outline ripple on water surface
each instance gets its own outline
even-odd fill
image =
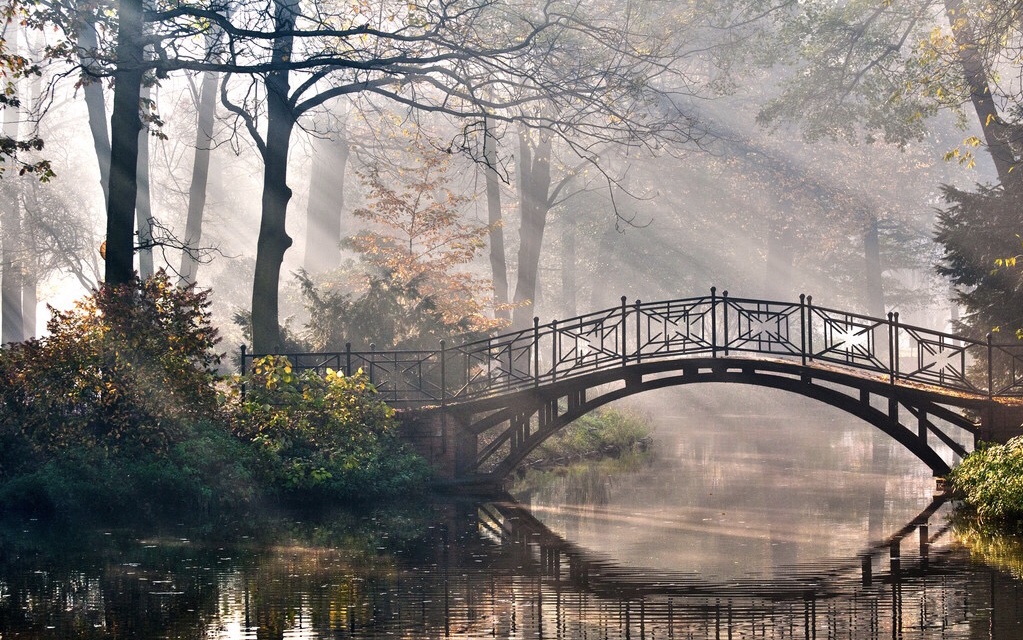
[[[807,417],[730,415],[719,406],[681,418],[654,414],[658,443],[656,456],[629,469],[598,464],[518,485],[514,497],[488,502],[442,498],[366,514],[322,514],[302,520],[283,518],[201,530],[55,532],[38,522],[14,523],[0,541],[0,638],[560,638],[564,640],[662,638],[1020,638],[1023,618],[1019,544],[996,543],[998,561],[989,566],[973,558],[948,520],[949,505],[932,501],[933,478],[920,464],[863,426],[815,409]]]

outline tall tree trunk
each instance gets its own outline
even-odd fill
[[[868,315],[880,318],[885,317],[885,302],[883,289],[878,222],[877,216],[873,214],[868,214],[868,218],[866,223],[864,237],[865,279],[865,290]]]
[[[39,208],[39,195],[40,183],[36,180],[30,180],[24,193],[24,227],[22,236],[25,255],[23,263],[22,302],[23,339],[36,337],[37,329],[38,285],[40,270],[40,253],[41,249],[37,234],[37,220],[33,220],[32,211],[38,216]],[[30,109],[38,105],[42,91],[42,76],[35,76],[30,86]],[[26,46],[36,52],[41,52],[44,44],[44,35],[36,31],[34,43]]]
[[[611,307],[620,304],[619,292],[612,290],[603,284],[607,281],[600,278],[600,274],[611,273],[611,265],[616,259],[617,243],[620,233],[614,224],[607,224],[599,240],[594,256],[595,267],[586,271],[598,274],[590,283],[590,289],[589,310],[594,310]]]
[[[341,219],[345,203],[344,194],[345,175],[350,152],[348,143],[343,134],[338,134],[338,139],[313,138],[313,153],[314,161],[310,179],[307,219],[306,246],[304,264],[309,273],[322,273],[336,268],[340,265]]]
[[[2,299],[0,306],[0,343],[19,342],[24,339],[23,308],[22,290],[24,272],[23,268],[24,250],[22,239],[22,222],[18,191],[18,180],[6,177],[2,186],[2,211],[0,211],[0,230],[2,237],[0,244],[0,261],[2,268],[0,275],[0,295]],[[5,117],[5,134],[11,136],[11,130],[7,126],[11,116]],[[17,118],[17,109],[7,108],[5,113]]]
[[[295,124],[295,116],[289,101],[290,84],[288,70],[278,70],[268,74],[265,82],[267,97],[267,133],[263,152],[264,170],[261,223],[258,240],[252,298],[252,332],[254,353],[265,353],[277,350],[280,346],[279,307],[279,287],[280,271],[284,255],[293,242],[286,232],[286,213],[291,191],[287,184],[287,164],[291,133]],[[275,30],[289,34],[293,28],[297,11],[297,0],[276,0],[275,5]],[[293,45],[293,35],[282,35],[275,39],[272,63],[281,67],[291,56]]]
[[[524,129],[519,133],[520,214],[521,218],[517,276],[512,327],[517,330],[529,327],[535,314],[539,262],[547,214],[549,210],[549,192],[551,181],[550,157],[551,153],[551,139],[541,133],[534,149],[529,132]]]
[[[493,133],[493,122],[488,119],[485,123],[484,154],[490,247],[489,255],[491,267],[496,318],[510,319],[510,314],[507,308],[509,297],[509,288],[504,239],[500,179],[497,169],[497,140]]]
[[[986,145],[994,163],[1001,184],[1007,188],[1018,188],[1021,180],[1019,170],[1013,174],[1013,168],[1016,162],[1012,146],[1012,138],[1011,128],[999,115],[990,89],[991,85],[990,79],[979,51],[973,26],[968,21],[968,14],[961,0],[945,0],[944,4],[950,24],[954,25],[953,32],[963,73],[970,90],[970,99],[982,128]]]
[[[119,0],[119,17],[116,52],[118,65],[114,73],[115,85],[113,108],[111,119],[111,158],[109,195],[107,205],[105,281],[112,286],[132,282],[133,270],[135,212],[137,189],[138,139],[141,124],[139,113],[144,60],[142,39],[143,33],[143,0]]]
[[[0,343],[21,342],[24,338],[22,288],[24,271],[23,266],[22,214],[19,200],[20,182],[15,172],[8,170],[4,176],[2,188],[2,209],[0,213],[0,232],[2,236],[0,243],[0,298]],[[21,116],[18,108],[8,106],[4,111],[3,132],[8,139],[17,140],[19,136],[19,121]],[[9,54],[18,54],[17,26],[12,26],[7,38]]]
[[[145,279],[152,277],[154,271],[153,254],[152,215],[149,172],[150,166],[149,158],[150,140],[150,133],[147,127],[142,127],[139,133],[138,149],[136,223],[137,227],[139,248],[138,252],[139,266],[138,270],[140,278]],[[147,102],[151,99],[152,90],[149,86],[142,89],[141,98]]]
[[[36,337],[37,331],[38,283],[38,258],[33,254],[28,257],[25,273],[22,284],[22,299],[23,339]]]
[[[214,72],[204,72],[199,94],[197,128],[192,173],[189,190],[189,197],[184,240],[185,248],[182,253],[179,272],[181,285],[187,286],[195,283],[199,264],[198,255],[202,233],[202,226],[209,179],[209,170],[213,138],[213,128],[215,119],[217,94],[219,83],[219,74]]]
[[[101,186],[105,204],[109,197],[110,156],[111,152],[102,80],[98,78],[86,77],[83,92],[87,110],[89,124],[99,168]],[[85,22],[79,34],[80,60],[84,68],[89,68],[93,62],[93,55],[98,47],[97,37],[94,22]]]

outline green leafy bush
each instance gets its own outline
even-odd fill
[[[246,504],[255,496],[250,449],[232,436],[222,416],[213,368],[220,360],[213,350],[218,338],[208,316],[208,292],[176,287],[163,272],[150,279],[119,287],[100,287],[67,312],[53,311],[47,337],[4,346],[0,356],[0,508],[53,513],[72,517],[151,514],[172,517],[188,512],[199,513],[221,504]]]
[[[646,448],[650,441],[650,431],[645,420],[634,414],[614,409],[595,411],[582,416],[552,436],[530,453],[526,461],[526,466],[538,466],[558,464],[587,457],[614,457]]]
[[[258,486],[252,474],[256,459],[251,450],[232,436],[222,423],[201,422],[192,426],[191,436],[170,448],[164,455],[125,456],[97,449],[83,449],[72,447],[45,459],[38,467],[15,476],[0,484],[0,505],[5,509],[66,518],[77,521],[98,519],[103,521],[134,520],[140,517],[160,519],[204,516],[210,513],[250,506],[258,495]]]
[[[1018,522],[1023,520],[1023,437],[1015,437],[1003,445],[985,444],[966,457],[950,474],[949,481],[953,492],[962,497],[965,503],[974,509],[981,519],[1004,522]]]
[[[68,312],[53,312],[47,337],[0,348],[0,511],[13,509],[66,516],[114,518],[150,515],[171,518],[234,507],[247,507],[268,495],[311,501],[324,496],[347,503],[397,493],[422,485],[427,476],[426,463],[399,443],[394,411],[380,400],[365,376],[293,374],[287,360],[270,358],[257,363],[255,374],[243,381],[251,391],[243,401],[215,374],[217,337],[207,312],[207,292],[175,287],[163,273],[128,286],[99,288]]]
[[[232,419],[234,433],[244,441],[255,445],[262,462],[260,466],[265,482],[287,496],[299,499],[321,499],[327,497],[358,501],[409,490],[423,484],[428,472],[425,462],[398,440],[395,411],[376,396],[376,390],[361,371],[350,377],[328,369],[325,378],[311,371],[295,374],[287,357],[267,356],[256,361],[247,384],[247,395],[238,404]]]

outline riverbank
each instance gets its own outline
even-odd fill
[[[596,460],[619,457],[647,451],[653,442],[649,420],[634,412],[612,408],[596,410],[579,418],[550,437],[529,454],[520,466],[520,470],[550,470],[584,460]]]
[[[217,333],[210,323],[208,292],[176,287],[163,274],[122,287],[101,287],[65,312],[53,311],[45,338],[0,347],[0,512],[82,521],[201,518],[218,511],[245,511],[269,503],[310,503],[353,504],[416,493],[428,486],[429,468],[399,437],[395,411],[380,400],[366,375],[295,373],[286,358],[268,357],[254,362],[251,375],[226,379],[218,375]]]
[[[970,454],[949,474],[948,484],[953,496],[960,500],[966,509],[984,525],[998,527],[1008,531],[1023,532],[1023,437],[1011,438],[1005,445],[986,443]]]

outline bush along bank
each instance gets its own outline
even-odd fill
[[[398,439],[395,411],[376,397],[376,391],[362,371],[350,376],[328,369],[324,378],[311,370],[295,375],[287,358],[268,356],[255,362],[244,400],[235,403],[231,418],[232,431],[235,436],[255,449],[261,481],[278,495],[292,501],[346,498],[361,501],[397,495],[423,485],[429,475],[426,463]]]
[[[1023,525],[1023,437],[1015,437],[1003,445],[984,443],[953,469],[948,478],[948,485],[953,496],[958,499],[984,523],[1007,529],[1019,531]]]
[[[0,510],[85,519],[178,518],[220,510],[248,509],[268,499],[283,501],[331,500],[336,503],[358,503],[406,492],[425,485],[427,465],[397,441],[394,412],[378,399],[365,377],[333,374],[326,379],[294,375],[285,359],[261,361],[247,385],[249,392],[243,401],[237,391],[240,380],[225,382],[215,374],[217,333],[210,323],[208,292],[178,288],[162,273],[150,279],[119,287],[100,287],[67,312],[53,312],[46,338],[3,346],[0,357]]]
[[[526,469],[550,469],[589,459],[617,458],[627,454],[647,451],[652,441],[647,421],[632,413],[615,409],[596,410],[579,418],[556,433],[532,451],[520,467]]]

